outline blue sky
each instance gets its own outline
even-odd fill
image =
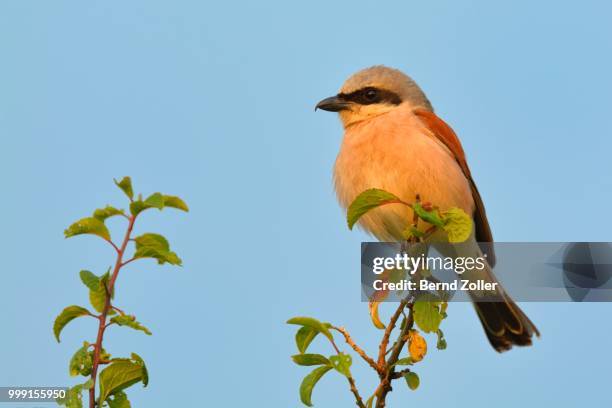
[[[102,273],[111,262],[112,250],[92,237],[63,238],[62,230],[73,221],[106,204],[125,205],[124,198],[112,183],[113,177],[132,175],[136,191],[179,194],[191,205],[191,213],[149,212],[136,229],[163,232],[184,261],[184,268],[159,267],[152,262],[133,263],[118,279],[117,301],[154,331],[151,337],[127,330],[110,330],[106,348],[117,356],[135,351],[147,361],[152,378],[148,390],[136,386],[130,393],[134,407],[258,406],[299,407],[297,386],[308,370],[291,364],[294,328],[283,324],[288,317],[305,314],[345,325],[360,342],[373,351],[381,334],[371,326],[359,294],[359,243],[367,238],[362,232],[348,231],[332,190],[331,171],[341,138],[341,126],[333,115],[312,111],[317,101],[336,92],[344,79],[358,69],[378,63],[397,67],[412,75],[428,94],[439,115],[449,122],[461,137],[498,241],[610,241],[611,219],[605,216],[612,198],[611,159],[612,30],[610,5],[604,1],[564,2],[361,2],[355,1],[259,2],[139,1],[124,2],[4,1],[0,6],[0,157],[3,266],[2,323],[0,386],[71,384],[66,365],[75,348],[95,334],[93,321],[76,321],[66,329],[58,346],[51,334],[52,319],[66,304],[86,304],[86,292],[77,278],[80,268]],[[443,353],[433,349],[419,368],[421,387],[414,393],[398,383],[388,405],[502,407],[549,405],[563,407],[610,405],[609,368],[612,358],[604,347],[612,333],[608,304],[527,304],[523,306],[544,334],[534,347],[499,355],[490,349],[470,305],[452,304],[444,328],[449,346]],[[329,375],[317,386],[312,399],[317,407],[352,406],[351,396],[341,376]],[[367,395],[376,378],[359,362],[352,371]],[[121,220],[110,223],[118,234]],[[314,349],[331,353],[323,343]]]

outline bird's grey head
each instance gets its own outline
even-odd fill
[[[388,112],[407,102],[411,107],[434,111],[431,104],[422,90],[410,77],[398,70],[384,66],[378,65],[357,72],[347,79],[336,96],[327,98],[319,102],[315,108],[339,113],[345,128],[350,125]]]

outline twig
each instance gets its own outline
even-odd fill
[[[385,366],[385,360],[386,352],[389,341],[390,336],[392,332],[396,325],[397,321],[401,315],[403,310],[409,302],[405,299],[400,302],[400,304],[398,308],[393,315],[389,323],[386,328],[381,342],[379,348],[378,362],[378,366],[383,370]]]
[[[114,242],[112,242],[112,240],[104,238],[106,242],[107,242],[114,248],[117,253],[121,252],[120,251],[120,250]]]
[[[397,346],[391,354],[390,358],[385,362],[386,374],[381,378],[381,382],[378,393],[377,398],[376,408],[384,408],[386,405],[386,396],[392,389],[391,382],[397,373],[395,371],[395,365],[403,348],[406,343],[406,335],[413,325],[414,321],[413,322],[412,304],[408,302],[407,306],[410,310],[408,317],[404,319],[400,333],[397,340]]]
[[[356,401],[357,406],[361,408],[367,408],[364,403],[359,393],[354,380],[352,376],[348,374],[347,378],[350,386],[350,389],[354,396]],[[342,353],[337,346],[334,341],[333,338],[329,339],[333,347],[337,354],[339,357]],[[339,329],[332,327],[333,328],[337,330]]]
[[[338,327],[332,326],[331,328],[341,333],[344,337],[347,344],[365,361],[375,370],[381,374],[382,372],[376,362],[372,358],[368,356],[366,352],[357,345],[351,337],[347,330],[343,327]]]
[[[366,408],[366,407],[359,393],[354,380],[351,375],[350,377],[349,375],[348,380],[348,381],[350,385],[351,392],[352,392],[356,400],[356,405],[360,408]]]

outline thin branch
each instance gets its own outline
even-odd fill
[[[366,352],[357,345],[351,337],[347,330],[343,327],[338,327],[332,326],[331,328],[341,333],[344,337],[347,344],[365,361],[375,370],[381,374],[383,373],[379,366],[377,364],[372,358],[368,356]]]
[[[121,309],[113,305],[111,305],[112,309],[113,309],[121,314],[121,315],[125,315],[125,312]]]
[[[351,376],[348,376],[348,381],[350,385],[351,392],[352,392],[356,400],[356,405],[361,408],[367,408],[362,399],[359,393],[354,380]]]
[[[412,309],[412,304],[408,302],[407,306],[410,310],[407,318],[405,318],[402,324],[402,328],[397,339],[397,345],[386,362],[385,361],[386,375],[381,378],[381,381],[379,391],[377,398],[376,408],[384,408],[386,405],[386,396],[392,389],[391,382],[395,377],[396,374],[395,369],[395,365],[403,348],[406,343],[407,333],[412,328],[414,323]]]
[[[403,310],[409,302],[405,299],[401,301],[399,306],[391,318],[391,319],[385,330],[382,340],[379,347],[378,365],[382,370],[385,365],[385,360],[386,352],[389,341],[390,336],[392,332],[396,325],[397,321],[401,315]]]
[[[139,258],[137,258],[133,257],[128,260],[122,263],[121,266],[122,267],[134,261]]]
[[[391,378],[394,379],[398,379],[403,377],[403,376],[412,371],[408,368],[407,368],[398,372],[394,372]]]
[[[109,243],[115,250],[118,254],[120,251],[120,250],[114,242],[111,241],[113,240],[107,239],[105,237],[105,241]]]

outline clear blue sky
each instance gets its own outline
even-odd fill
[[[150,389],[135,386],[131,394],[135,407],[299,407],[297,387],[308,370],[291,364],[294,328],[283,324],[290,316],[306,314],[347,326],[358,340],[373,350],[380,333],[371,326],[359,294],[359,244],[367,236],[348,231],[332,190],[331,169],[342,137],[339,122],[331,114],[312,111],[316,101],[335,93],[346,76],[361,68],[380,63],[404,69],[422,85],[439,113],[461,136],[498,241],[611,241],[609,207],[612,197],[611,163],[612,10],[607,2],[493,1],[304,2],[96,1],[2,1],[0,4],[0,170],[4,200],[0,201],[2,264],[0,386],[70,384],[67,361],[83,339],[93,339],[95,324],[84,319],[68,326],[58,346],[50,330],[55,315],[67,304],[86,304],[86,292],[77,278],[80,268],[102,273],[111,262],[112,251],[93,237],[64,240],[62,231],[72,221],[107,203],[123,205],[124,198],[111,179],[131,174],[137,191],[180,194],[191,205],[191,213],[146,213],[138,230],[164,232],[184,261],[184,268],[159,267],[151,261],[131,265],[118,280],[117,301],[154,331],[151,337],[127,330],[111,330],[106,348],[118,355],[136,351],[147,361],[151,375]],[[600,407],[612,404],[609,385],[610,304],[537,304],[523,305],[544,334],[534,347],[499,355],[490,348],[469,305],[452,304],[444,328],[449,346],[444,353],[433,349],[418,370],[423,385],[414,393],[398,382],[389,406],[510,407],[523,406]],[[312,396],[317,408],[352,406],[351,396],[339,374],[325,377]],[[353,370],[360,386],[371,391],[375,377],[359,361]],[[328,347],[318,343],[314,348],[328,354]],[[118,231],[120,219],[111,224]]]

